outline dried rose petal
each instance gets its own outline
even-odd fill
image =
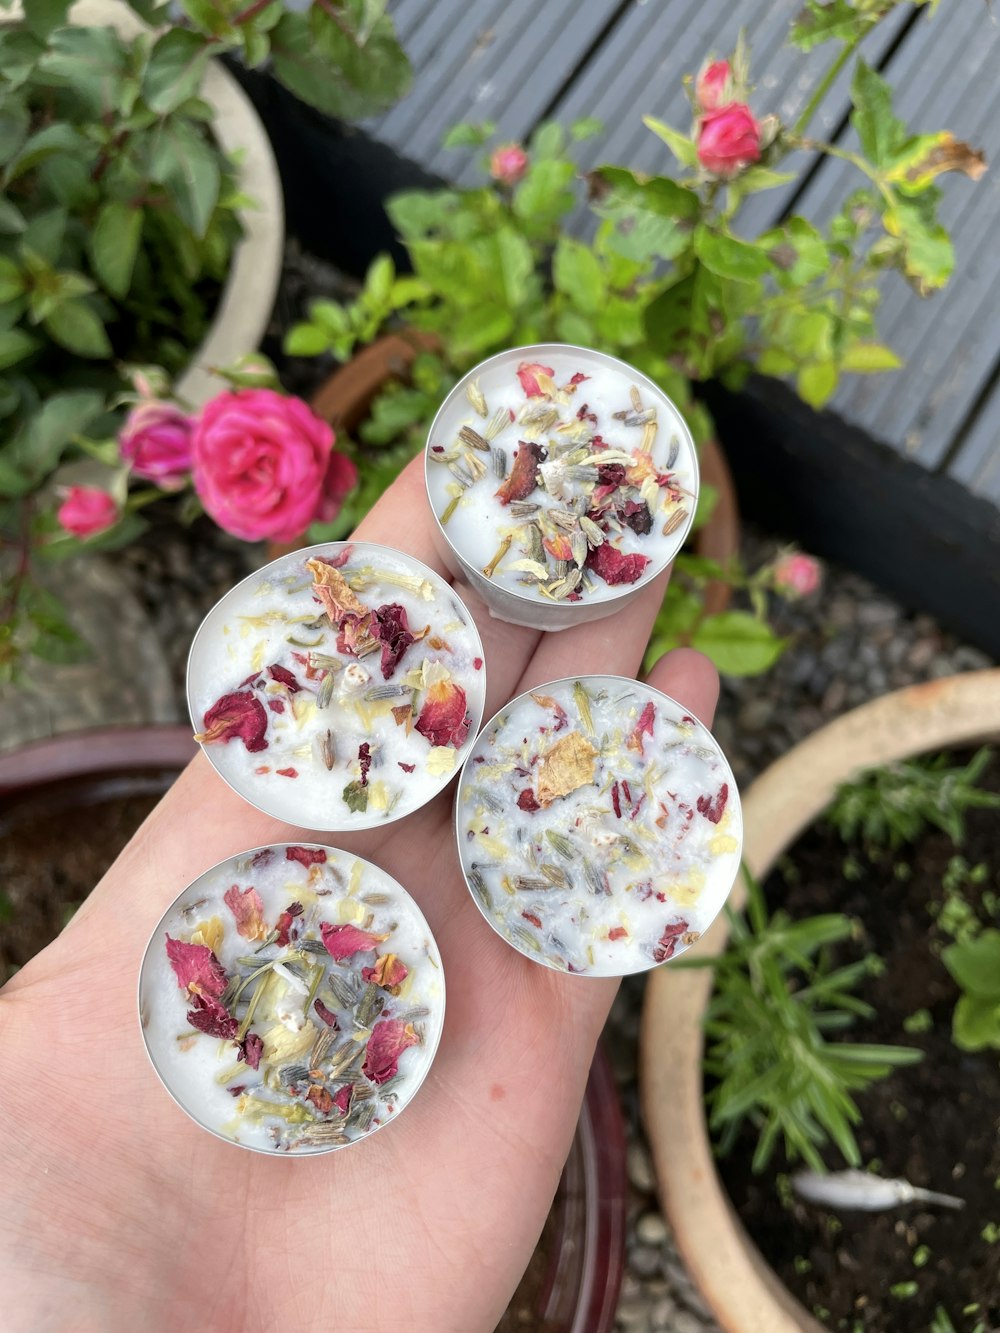
[[[269,933],[263,919],[263,906],[260,896],[254,888],[250,887],[241,892],[237,885],[233,885],[224,895],[224,902],[230,909],[235,919],[239,935],[248,940],[264,939]]]
[[[211,950],[207,946],[190,944],[172,938],[167,934],[166,951],[180,988],[186,989],[192,994],[215,997],[220,997],[228,982],[226,971]]]
[[[535,914],[526,910],[521,913],[522,917],[537,928],[542,929],[542,920]]]
[[[621,464],[613,463],[600,465],[597,470],[597,479],[601,486],[606,486],[617,489],[625,482],[625,467]]]
[[[321,1000],[317,999],[314,1003],[314,1010],[326,1026],[335,1030],[339,1030],[339,1025],[337,1021],[336,1016]]]
[[[269,709],[277,714],[283,714],[285,710],[285,706],[283,701],[279,699],[268,699],[267,704]]]
[[[247,1034],[242,1042],[238,1042],[239,1058],[254,1070],[258,1070],[263,1051],[264,1043],[259,1035],[251,1032]]]
[[[362,968],[362,977],[364,981],[371,982],[395,995],[408,974],[408,970],[396,954],[390,953],[377,956],[374,966]]]
[[[242,739],[247,750],[252,753],[266,749],[267,713],[262,703],[253,694],[236,692],[224,695],[206,711],[203,721],[203,730],[193,738],[204,745],[222,741],[227,743],[234,738]]]
[[[367,1046],[362,1072],[373,1084],[380,1085],[394,1077],[398,1071],[398,1060],[406,1049],[419,1043],[419,1038],[412,1025],[400,1019],[387,1019],[376,1023]]]
[[[333,1110],[335,1105],[333,1097],[327,1089],[319,1085],[311,1085],[305,1095],[305,1100],[311,1102],[320,1114],[327,1115]]]
[[[611,788],[612,803],[615,814],[617,818],[621,819],[621,809],[619,784],[616,780]]]
[[[332,1099],[334,1105],[342,1115],[346,1115],[349,1109],[351,1098],[353,1091],[353,1085],[347,1084],[337,1090]]]
[[[653,701],[648,701],[644,707],[637,723],[627,741],[627,748],[644,755],[643,742],[643,736],[647,735],[652,738],[655,713],[655,707]]]
[[[698,811],[713,824],[719,824],[728,802],[729,790],[728,783],[723,783],[715,797],[703,795],[697,798],[696,806]]]
[[[592,377],[586,375],[581,372],[575,372],[570,379],[569,384],[574,387],[587,380]]]
[[[281,913],[276,924],[277,937],[275,942],[282,947],[290,943],[290,932],[294,920],[304,912],[303,904],[299,902],[293,902],[286,910]]]
[[[456,748],[462,745],[468,736],[471,720],[467,712],[467,701],[465,691],[459,686],[451,682],[439,682],[430,686],[416,723],[416,730],[435,747],[450,745]]]
[[[298,777],[298,771],[293,767],[277,769],[276,771],[277,775],[293,779]]]
[[[633,584],[640,578],[649,562],[649,558],[638,553],[626,554],[612,545],[609,541],[605,541],[601,545],[590,550],[585,565],[610,585]]]
[[[350,924],[333,925],[323,922],[320,926],[323,943],[333,958],[339,962],[358,953],[375,950],[378,944],[388,938],[387,934],[373,934]]]
[[[645,502],[637,501],[626,501],[623,512],[623,523],[639,536],[648,535],[652,528],[652,515],[648,506]]]
[[[268,671],[272,679],[286,686],[290,693],[296,693],[302,688],[293,673],[279,664],[273,664],[268,667]]]
[[[554,369],[539,363],[520,362],[516,373],[525,394],[528,398],[544,396],[543,390],[539,385],[537,377],[540,372],[551,379],[554,373]]]
[[[306,567],[314,578],[313,591],[334,624],[339,624],[345,614],[350,613],[360,616],[365,616],[367,609],[356,596],[339,570],[325,560],[313,558],[306,562]]]
[[[187,1020],[189,1024],[207,1035],[229,1040],[235,1038],[239,1028],[239,1023],[228,1011],[215,996],[198,994],[194,998],[196,1006],[187,1012]]]
[[[517,805],[521,810],[529,812],[537,811],[542,808],[539,804],[533,792],[530,788],[525,788],[519,795],[517,799]]]
[[[405,725],[405,734],[409,735],[413,728],[413,709],[412,704],[407,704],[394,707],[391,710],[396,726]]]
[[[507,505],[514,501],[523,500],[535,489],[537,482],[537,468],[545,457],[545,452],[541,445],[521,440],[509,475],[495,493],[502,505]]]
[[[312,849],[300,846],[288,846],[286,850],[286,860],[298,862],[306,867],[316,864],[324,864],[327,860],[327,852],[322,849]]]
[[[615,927],[608,931],[608,941],[616,941],[620,939],[627,938],[628,932],[625,927]]]
[[[552,536],[543,539],[543,546],[555,559],[569,562],[573,560],[573,550],[569,537],[563,533],[557,533]]]
[[[397,761],[400,768],[405,772],[409,774],[415,772],[415,764],[409,764],[402,761]]]
[[[409,630],[405,608],[400,603],[383,604],[375,610],[371,632],[381,643],[381,669],[384,680],[390,679],[396,667],[409,646],[417,640]]]
[[[658,943],[653,952],[654,961],[658,963],[666,961],[673,956],[679,939],[688,929],[688,923],[682,920],[666,927]]]
[[[372,762],[370,743],[366,742],[360,744],[358,755],[360,767],[360,783],[362,787],[367,786],[367,778]]]

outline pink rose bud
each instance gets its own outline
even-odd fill
[[[821,580],[820,565],[816,559],[806,554],[793,552],[781,557],[774,566],[773,575],[775,587],[791,597],[804,597],[814,592],[819,588]]]
[[[698,129],[697,152],[699,160],[707,170],[720,177],[730,178],[761,157],[761,128],[747,105],[734,102],[708,113],[701,118]]]
[[[529,163],[528,155],[521,146],[513,143],[496,148],[490,159],[490,173],[497,182],[508,187],[516,184],[524,175]]]
[[[131,411],[119,436],[119,447],[122,460],[131,464],[132,471],[137,477],[155,482],[165,489],[174,489],[182,485],[191,468],[191,438],[194,421],[177,407],[169,403],[143,402]]]
[[[699,108],[704,112],[710,112],[718,109],[731,100],[732,80],[731,68],[728,60],[719,60],[704,64],[696,79],[696,98]]]
[[[330,455],[317,510],[314,519],[323,522],[330,522],[337,517],[347,496],[356,485],[358,480],[358,472],[353,460],[335,450]]]
[[[104,531],[114,525],[119,517],[118,506],[110,494],[98,488],[81,486],[69,486],[63,493],[65,497],[57,512],[57,520],[66,532],[80,538],[86,538]]]
[[[251,388],[222,393],[205,405],[195,423],[191,443],[194,484],[206,510],[219,526],[243,540],[293,541],[307,529],[319,507],[334,439],[332,428],[300,400],[263,388]]]

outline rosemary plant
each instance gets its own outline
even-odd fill
[[[990,748],[981,748],[965,766],[950,765],[947,754],[918,759],[867,771],[852,782],[840,785],[827,817],[845,843],[859,838],[869,849],[888,848],[891,852],[916,841],[926,829],[933,826],[946,832],[955,844],[963,843],[966,811],[975,808],[995,808],[1000,806],[1000,794],[983,790],[978,784],[992,756]]]
[[[853,1096],[897,1067],[919,1061],[923,1052],[907,1047],[852,1043],[830,1038],[875,1010],[854,993],[865,977],[878,973],[880,961],[872,955],[835,967],[830,952],[856,935],[853,923],[844,914],[825,914],[796,922],[780,909],[769,917],[761,887],[747,875],[750,889],[745,918],[730,911],[731,942],[721,957],[707,964],[715,967],[715,989],[706,1020],[707,1046],[705,1069],[715,1082],[708,1096],[711,1125],[721,1156],[731,1149],[743,1124],[748,1121],[758,1132],[752,1170],[763,1170],[780,1142],[788,1163],[801,1159],[818,1172],[826,1169],[820,1152],[831,1142],[850,1166],[857,1166],[861,1160],[853,1129],[862,1118]]]

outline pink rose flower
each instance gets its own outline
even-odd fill
[[[529,159],[527,154],[521,146],[511,143],[495,149],[490,160],[490,172],[494,180],[503,185],[509,187],[518,183],[527,171]]]
[[[119,436],[119,448],[122,459],[130,463],[134,474],[168,489],[180,487],[191,468],[191,437],[194,421],[173,404],[152,401],[139,404],[131,411]]]
[[[330,522],[337,517],[348,494],[357,484],[358,472],[354,462],[346,456],[334,450],[330,455],[317,510],[314,517],[320,522]]]
[[[804,597],[816,591],[821,584],[821,570],[817,559],[803,553],[793,552],[779,558],[774,567],[773,576],[775,587],[791,597]]]
[[[704,64],[697,77],[695,93],[698,106],[704,113],[717,110],[730,100],[727,96],[731,89],[731,67],[728,60],[720,60]]]
[[[90,537],[106,530],[115,524],[119,517],[118,506],[110,494],[98,488],[74,485],[65,489],[63,501],[57,511],[57,519],[64,530],[79,538]]]
[[[698,158],[706,169],[722,178],[729,178],[760,158],[761,127],[746,104],[734,102],[703,115],[699,123],[697,145]]]
[[[225,530],[244,540],[293,541],[307,529],[319,507],[334,437],[332,429],[297,398],[287,397],[267,388],[223,392],[205,405],[195,423],[192,439],[192,464],[195,488],[208,514]]]

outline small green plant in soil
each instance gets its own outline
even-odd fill
[[[930,826],[941,829],[959,846],[965,837],[965,814],[971,809],[1000,807],[1000,794],[981,789],[978,783],[991,759],[991,751],[984,746],[964,765],[953,765],[947,754],[917,759],[863,772],[858,778],[839,787],[827,816],[845,843],[860,841],[870,855],[884,849],[894,852],[916,841]]]
[[[1000,1050],[1000,930],[988,927],[974,937],[952,943],[942,952],[942,960],[962,992],[954,1011],[952,1025],[953,1040],[962,1050],[977,1051],[989,1048]]]
[[[832,961],[833,949],[856,938],[856,925],[844,914],[824,914],[796,922],[780,909],[769,917],[761,888],[748,876],[750,886],[746,918],[730,913],[731,941],[725,953],[710,964],[715,967],[715,989],[706,1020],[708,1043],[705,1068],[716,1083],[709,1093],[710,1123],[722,1155],[732,1147],[744,1122],[750,1122],[757,1135],[752,1170],[762,1171],[781,1142],[788,1162],[801,1159],[817,1172],[827,1169],[820,1152],[831,1142],[849,1165],[857,1166],[862,1158],[852,1129],[862,1118],[853,1096],[900,1066],[918,1061],[922,1053],[909,1047],[855,1043],[827,1039],[875,1011],[854,993],[863,979],[879,971],[880,963],[872,954],[838,967]]]

